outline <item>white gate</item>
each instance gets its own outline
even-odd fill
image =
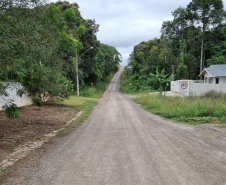
[[[171,92],[178,93],[180,93],[180,83],[177,81],[172,81],[171,84]]]

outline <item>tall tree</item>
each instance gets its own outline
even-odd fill
[[[224,23],[216,27],[211,29],[210,30],[206,32],[206,37],[207,41],[206,42],[206,46],[205,50],[207,61],[206,59],[207,66],[214,64],[225,64],[226,62],[226,24]]]
[[[192,1],[187,7],[188,11],[190,11],[194,16],[193,15],[193,20],[197,21],[197,24],[202,24],[202,37],[201,48],[200,67],[200,73],[202,72],[204,63],[204,54],[205,36],[205,32],[208,26],[215,26],[222,22],[223,16],[224,15],[223,4],[222,0],[192,0]]]

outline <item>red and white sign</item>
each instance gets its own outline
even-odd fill
[[[188,87],[188,83],[187,82],[183,82],[181,85],[182,90],[183,89],[187,89]]]

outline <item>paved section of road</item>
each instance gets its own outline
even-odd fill
[[[209,136],[200,135],[193,127],[164,120],[143,110],[131,100],[119,92],[119,80],[123,67],[115,76],[98,104],[90,117],[82,126],[61,142],[56,143],[53,149],[49,150],[42,158],[38,166],[32,170],[23,184],[30,185],[226,185],[226,141],[222,139],[213,139]]]

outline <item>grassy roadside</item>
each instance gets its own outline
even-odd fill
[[[190,97],[186,97],[183,106],[183,99],[180,97],[170,97],[158,95],[143,95],[133,100],[142,105],[142,108],[155,114],[161,116],[165,118],[172,119],[176,121],[192,125],[197,125],[205,123],[226,123],[226,98],[223,96]]]
[[[93,85],[92,83],[91,86],[86,86],[81,89],[80,95],[84,97],[97,98],[103,97],[102,96],[102,95],[106,88],[112,78],[113,78],[114,74],[111,74],[109,75],[101,81],[97,82],[97,84]]]
[[[94,108],[98,103],[98,101],[94,99],[92,100],[91,100],[87,98],[81,97],[72,96],[69,98],[62,102],[62,104],[67,105],[71,105],[75,106],[70,109],[74,109],[77,112],[82,111],[82,114],[66,128],[59,131],[57,135],[60,136],[67,135],[69,134],[76,128],[80,125],[87,119]]]

